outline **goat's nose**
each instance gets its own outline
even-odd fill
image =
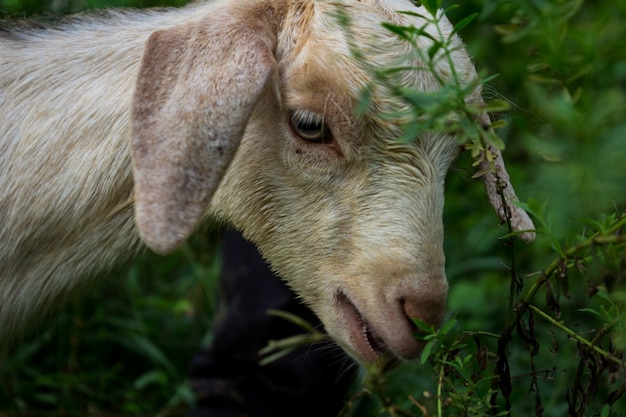
[[[426,332],[415,324],[415,319],[419,320],[436,329],[442,324],[445,314],[447,291],[441,291],[426,293],[422,292],[410,291],[395,299],[397,303],[396,308],[398,322],[388,329],[384,328],[381,331],[392,352],[397,356],[406,359],[412,359],[418,356],[426,344],[414,336],[425,333]],[[404,316],[404,322],[402,322],[402,316]]]
[[[414,319],[419,320],[435,328],[439,328],[443,321],[445,316],[446,300],[447,296],[447,292],[431,296],[422,296],[418,295],[401,297],[400,302],[405,315],[414,329],[419,330],[415,324]]]

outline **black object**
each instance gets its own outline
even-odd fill
[[[284,285],[271,271],[254,246],[234,232],[226,232],[222,240],[223,260],[222,280],[223,295],[220,299],[223,305],[214,325],[214,341],[211,346],[198,352],[191,361],[191,381],[198,403],[187,417],[334,417],[340,411],[346,393],[355,375],[356,366],[335,347],[315,345],[309,348],[302,348],[268,365],[260,366],[258,352],[272,339],[279,339],[303,333],[302,329],[284,319],[266,314],[268,309],[277,309],[287,311],[299,316],[315,325],[321,326],[320,322],[308,308],[298,302],[293,292]]]

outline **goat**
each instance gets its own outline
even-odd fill
[[[362,90],[372,80],[371,67],[414,65],[418,59],[408,46],[380,24],[384,21],[423,27],[437,37],[435,28],[421,17],[395,12],[418,7],[405,0],[217,0],[175,9],[144,11],[109,11],[102,15],[78,17],[49,28],[6,27],[0,31],[0,344],[6,349],[46,315],[63,304],[76,289],[92,287],[94,280],[146,247],[164,255],[178,248],[200,224],[231,224],[256,245],[275,270],[319,316],[329,334],[352,356],[366,363],[383,356],[412,359],[420,352],[412,317],[437,326],[443,321],[448,287],[444,270],[442,209],[444,178],[460,147],[450,134],[429,134],[408,143],[398,141],[403,128],[380,114],[407,106],[378,89],[364,115],[355,111]],[[493,149],[496,170],[484,175],[490,199],[501,215],[508,205],[516,231],[534,228],[527,214],[509,203],[516,199],[499,152]],[[457,36],[451,52],[456,72],[465,84],[476,79],[475,69]],[[424,71],[407,71],[401,76],[404,86],[426,90],[438,88],[434,76]],[[350,40],[337,19],[338,10],[350,17],[350,30],[359,36]],[[495,191],[498,180],[505,184],[505,202]],[[452,26],[442,17],[443,36],[452,34]],[[438,66],[443,75],[451,70],[443,60]],[[479,88],[466,100],[480,102]]]

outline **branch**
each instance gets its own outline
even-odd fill
[[[617,364],[626,370],[626,364],[621,360],[609,352],[601,348],[578,334],[542,311],[542,310],[531,304],[526,305],[536,313],[556,327],[562,330],[572,338],[591,349],[595,351],[605,358]],[[612,327],[612,323],[608,327]]]

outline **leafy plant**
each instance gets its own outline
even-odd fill
[[[512,234],[504,232],[500,239],[500,259],[507,259],[505,269],[495,268],[495,258],[475,259],[469,272],[479,289],[471,295],[482,300],[473,304],[470,296],[456,295],[469,287],[451,285],[451,311],[462,310],[438,331],[418,322],[427,343],[422,356],[423,367],[398,371],[403,379],[406,372],[435,373],[436,381],[421,381],[410,388],[395,386],[394,375],[383,375],[381,369],[372,368],[350,403],[348,415],[494,416],[499,415],[623,415],[626,399],[624,351],[626,260],[625,216],[616,207],[626,203],[624,170],[617,166],[624,155],[624,137],[607,137],[605,132],[624,132],[625,122],[617,114],[624,114],[624,90],[606,82],[598,71],[613,68],[613,77],[624,80],[622,70],[614,63],[626,57],[616,46],[619,18],[608,19],[608,3],[597,6],[593,13],[584,1],[511,2],[482,2],[481,14],[465,12],[454,32],[467,28],[471,20],[506,11],[510,23],[493,25],[494,32],[513,53],[523,56],[513,43],[530,49],[534,58],[516,82],[525,89],[512,96],[538,113],[512,105],[514,126],[496,125],[503,136],[519,131],[529,150],[516,143],[512,153],[536,152],[545,158],[540,171],[532,168],[524,176],[546,181],[544,169],[553,171],[551,193],[540,193],[545,200],[530,199],[522,206],[533,215],[539,235],[537,243],[521,250]],[[455,133],[462,143],[470,143],[471,156],[479,156],[487,143],[503,146],[501,141],[476,134],[477,128],[449,120],[473,122],[480,110],[467,105],[462,98],[477,85],[462,88],[452,79],[439,79],[441,93],[394,90],[410,103],[414,112],[408,137],[429,129]],[[421,56],[427,70],[433,69],[436,56],[449,56],[451,43],[433,37],[420,28],[385,25],[401,39],[416,45],[413,37],[428,36],[433,46]],[[594,194],[587,207],[560,205],[569,186],[580,192],[572,201]],[[425,1],[423,17],[437,25],[441,1]],[[457,205],[467,185],[454,178],[451,192]],[[594,216],[571,225],[572,213]],[[377,73],[377,82],[387,82],[385,75],[395,72],[392,68]],[[597,45],[599,39],[607,40],[606,31],[617,36],[606,45]],[[477,217],[456,207],[447,210],[461,216]],[[470,247],[457,243],[447,254]],[[483,280],[490,280],[499,290],[488,289]],[[546,150],[559,151],[561,157],[549,157]],[[496,105],[491,111],[502,112],[507,106]],[[486,306],[487,312],[480,321],[469,316],[480,316]],[[593,55],[588,60],[580,56],[586,52]],[[487,77],[488,82],[499,82],[499,78]],[[605,145],[617,154],[607,155]],[[471,321],[470,330],[459,330]],[[508,289],[501,279],[508,275]],[[452,281],[460,275],[448,272]],[[580,50],[580,41],[590,44]],[[463,310],[468,301],[474,308]],[[598,186],[594,191],[588,188],[590,183]]]

